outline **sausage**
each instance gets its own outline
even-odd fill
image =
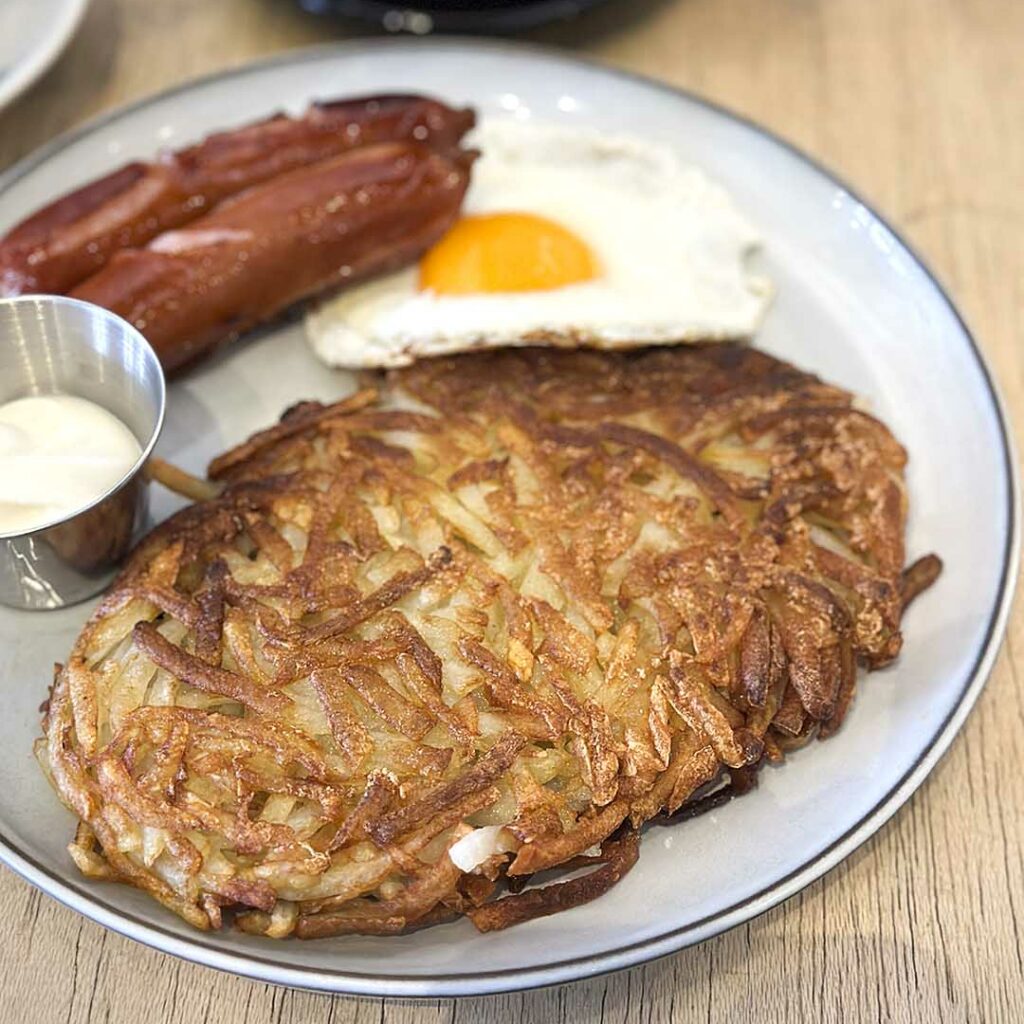
[[[134,162],[55,201],[16,226],[0,242],[0,295],[11,296],[33,292],[64,294],[104,266],[116,250],[144,245],[163,231],[179,227],[201,217],[222,200],[275,177],[363,145],[386,141],[414,140],[448,151],[474,123],[473,111],[453,109],[437,101],[413,95],[386,95],[314,104],[298,119],[280,114],[260,122],[210,136],[197,145],[163,155],[151,163]]]
[[[167,371],[177,369],[219,344],[280,313],[293,304],[329,288],[398,268],[416,259],[447,230],[457,216],[466,189],[474,153],[460,149],[446,155],[418,142],[392,142],[366,146],[278,177],[222,203],[214,211],[184,227],[158,236],[146,248],[118,250],[100,272],[83,282],[71,295],[107,308],[133,323],[151,342]]]

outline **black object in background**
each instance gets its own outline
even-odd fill
[[[344,15],[374,22],[389,31],[425,34],[432,31],[451,32],[506,33],[523,31],[549,22],[569,19],[606,0],[411,0],[406,4],[392,0],[298,0],[304,8],[315,13]]]

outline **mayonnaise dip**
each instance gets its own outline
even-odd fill
[[[96,500],[118,483],[139,459],[142,448],[128,427],[107,410],[85,399],[67,395],[47,395],[22,398],[0,405],[0,534],[27,532],[64,518]]]

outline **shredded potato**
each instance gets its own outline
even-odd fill
[[[83,874],[139,886],[198,928],[217,928],[226,920],[268,937],[395,933],[463,915],[487,931],[578,905],[607,891],[636,861],[642,822],[684,808],[722,782],[743,790],[764,761],[839,725],[853,698],[857,662],[876,668],[897,656],[904,603],[934,580],[940,563],[931,556],[904,573],[904,452],[881,423],[853,407],[849,395],[758,352],[733,345],[622,354],[522,350],[423,362],[331,407],[307,402],[211,465],[209,486],[189,485],[202,499],[152,532],[89,622],[53,686],[39,750],[47,775],[81,822],[70,850]],[[468,873],[447,852],[479,826],[504,837]],[[588,873],[520,892],[529,876],[558,867]]]

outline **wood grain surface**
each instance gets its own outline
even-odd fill
[[[0,1020],[88,1022],[390,1022],[396,1024],[447,1022],[706,1022],[1024,1021],[1024,614],[1018,605],[991,681],[966,727],[932,777],[887,827],[827,877],[765,916],[694,949],[635,970],[564,987],[507,997],[423,1003],[330,998],[260,985],[183,963],[105,932],[4,871],[0,871],[0,916],[6,923],[0,984]],[[837,170],[909,236],[954,295],[990,360],[1017,425],[1024,423],[1024,6],[1011,0],[622,0],[577,21],[536,32],[536,38],[690,88],[766,124]],[[57,67],[0,118],[0,167],[93,114],[202,73],[360,30],[300,13],[289,0],[94,0],[81,30]]]

